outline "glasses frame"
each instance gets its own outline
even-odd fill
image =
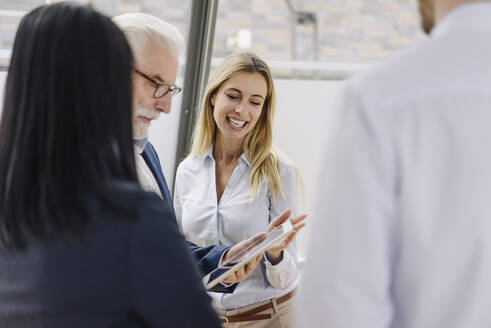
[[[154,99],[158,99],[163,97],[169,93],[170,91],[172,97],[176,95],[183,90],[182,89],[182,88],[174,84],[169,84],[164,82],[160,82],[153,79],[144,73],[139,70],[135,68],[133,68],[134,71],[144,78],[150,82],[155,85],[155,89],[152,95]],[[167,89],[162,95],[158,96],[157,95],[158,90],[162,87],[167,87]]]

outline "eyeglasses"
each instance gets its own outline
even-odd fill
[[[159,82],[153,79],[147,75],[138,70],[134,68],[133,69],[134,71],[150,82],[155,85],[155,89],[153,94],[153,98],[157,99],[163,97],[169,92],[170,92],[172,97],[178,94],[182,89],[182,88],[174,84],[172,85],[169,84],[164,82]]]

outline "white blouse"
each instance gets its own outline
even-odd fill
[[[250,165],[244,153],[240,158],[217,205],[215,160],[212,155],[213,145],[205,155],[190,155],[179,165],[176,176],[174,202],[176,217],[180,228],[186,239],[200,246],[221,245],[233,245],[258,233],[266,231],[270,221],[278,216],[286,209],[292,209],[292,217],[297,214],[297,204],[298,192],[296,168],[288,161],[280,157],[280,176],[285,198],[278,194],[274,204],[271,192],[266,190],[264,180],[256,199],[251,204],[251,190],[248,182]],[[251,276],[239,284],[233,294],[209,292],[217,307],[227,310],[234,309],[281,296],[293,290],[297,285],[299,273],[297,262],[295,241],[294,240],[284,252],[282,261],[276,265],[270,264],[264,256],[264,261],[258,265]]]

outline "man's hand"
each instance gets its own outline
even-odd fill
[[[226,278],[222,281],[227,284],[234,284],[239,282],[245,279],[250,276],[263,256],[264,253],[260,253],[260,254],[250,261],[243,266],[238,269],[232,274]],[[239,243],[228,249],[222,260],[222,263],[227,263],[231,259],[242,251],[258,241],[265,238],[266,233],[260,233],[256,235]]]
[[[283,258],[283,250],[287,248],[290,243],[295,239],[296,233],[302,229],[306,224],[304,221],[307,216],[305,213],[299,216],[290,220],[293,226],[293,231],[289,235],[273,246],[267,250],[266,255],[269,262],[274,265],[279,263]],[[283,223],[288,219],[291,214],[291,210],[286,210],[278,217],[271,222],[268,228],[268,232],[272,231]]]

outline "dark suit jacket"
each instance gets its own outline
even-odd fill
[[[64,247],[55,237],[46,243],[30,241],[26,251],[0,251],[0,328],[27,328],[48,327],[52,328],[143,327],[220,327],[217,317],[204,290],[194,262],[190,256],[185,242],[176,225],[174,215],[155,194],[142,191],[136,184],[117,184],[113,191],[117,198],[137,213],[137,219],[124,218],[106,206],[91,206],[90,211],[91,220],[83,242]],[[90,205],[97,203],[88,197],[87,201]]]
[[[188,246],[191,253],[195,259],[203,275],[203,276],[209,273],[217,267],[223,252],[229,248],[229,246],[217,245],[206,247],[200,247],[188,241]],[[174,213],[173,202],[164,176],[162,170],[158,155],[153,146],[149,141],[147,143],[142,154],[145,161],[155,178],[159,186],[159,188],[166,204],[171,212]],[[222,285],[218,285],[212,289],[212,291],[230,293],[235,289],[236,285],[225,289]]]

